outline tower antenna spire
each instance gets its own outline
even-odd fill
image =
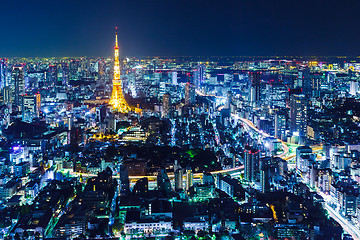
[[[117,31],[117,27],[115,27],[115,48],[118,48],[118,38]]]

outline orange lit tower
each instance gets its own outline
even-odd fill
[[[120,70],[119,55],[119,51],[118,42],[117,31],[116,33],[114,53],[115,57],[114,64],[114,69],[113,88],[111,98],[109,104],[112,105],[113,109],[114,110],[122,113],[126,113],[130,111],[131,109],[127,102],[126,101],[123,95],[122,88],[122,81],[120,78]]]

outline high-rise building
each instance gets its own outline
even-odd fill
[[[5,69],[6,71],[5,65],[6,61],[5,63],[5,59],[0,59],[0,90],[4,87],[6,86],[6,78]]]
[[[177,77],[177,73],[178,72],[174,71],[172,73],[172,85],[177,85],[178,84]]]
[[[183,189],[183,173],[182,169],[176,169],[175,174],[174,172],[175,182],[175,191],[179,191]]]
[[[201,64],[200,63],[197,67],[197,68],[194,72],[194,80],[195,88],[198,89],[204,84],[205,74],[205,65]]]
[[[122,113],[126,113],[130,111],[131,109],[127,102],[126,101],[123,95],[122,86],[122,81],[120,77],[120,72],[119,51],[118,42],[117,31],[116,34],[115,42],[114,57],[115,57],[114,64],[114,70],[113,87],[111,99],[109,103],[109,104],[113,106],[113,109],[117,111]]]
[[[232,93],[233,92],[229,91],[228,90],[227,95],[225,107],[226,109],[230,109],[231,101],[232,103],[232,96],[233,98]]]
[[[285,138],[286,124],[286,115],[284,111],[277,111],[275,115],[275,137],[283,140]]]
[[[352,95],[356,95],[358,91],[358,82],[355,80],[354,80],[350,82],[350,89],[349,93]]]
[[[245,146],[244,167],[244,179],[251,182],[256,180],[256,174],[258,173],[259,165],[259,150],[254,149],[249,146]]]
[[[13,95],[14,101],[13,101],[15,106],[21,106],[21,98],[25,93],[25,83],[23,69],[22,67],[13,67],[12,76],[12,80],[14,88],[14,93]]]
[[[191,106],[192,105],[195,103],[195,89],[194,85],[188,82],[187,82],[185,86],[185,105]]]
[[[119,182],[118,186],[119,190],[119,194],[126,194],[130,192],[129,174],[128,170],[125,166],[121,165],[119,167]]]
[[[310,70],[309,68],[305,68],[298,71],[298,77],[295,82],[294,85],[295,88],[301,89],[303,94],[307,96],[310,96],[311,94],[311,86],[312,84],[310,76]]]
[[[250,72],[249,73],[249,78],[251,85],[250,97],[250,101],[253,103],[260,101],[261,81],[261,72],[257,71],[252,71]]]
[[[169,118],[170,116],[170,110],[171,102],[170,95],[169,93],[165,93],[163,96],[163,112],[162,117],[165,118]]]
[[[13,96],[10,86],[5,86],[2,90],[2,92],[3,102],[8,105],[12,103],[13,101]]]
[[[270,188],[270,170],[271,164],[270,166],[271,160],[271,158],[269,157],[265,157],[260,159],[260,181],[261,189],[262,193],[266,193]]]
[[[22,113],[22,120],[26,122],[31,122],[33,118],[38,117],[41,110],[41,98],[40,94],[35,94],[37,95],[24,95],[22,98],[22,105],[21,109]]]
[[[290,96],[290,130],[294,133],[298,133],[293,135],[298,135],[303,137],[306,136],[307,128],[307,108],[306,99],[305,95],[301,94],[295,94]]]
[[[311,92],[313,97],[320,97],[321,90],[322,86],[325,82],[325,75],[321,72],[315,72],[317,73],[313,73],[310,75],[311,85]]]
[[[188,191],[193,185],[193,174],[192,170],[190,166],[189,165],[186,169],[185,174],[186,175],[185,190]]]
[[[304,165],[302,163],[303,159],[301,157],[305,155],[311,155],[312,153],[312,149],[308,146],[301,146],[296,149],[296,170],[300,170],[302,167],[300,166]]]

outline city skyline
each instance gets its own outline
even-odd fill
[[[357,43],[360,35],[352,26],[360,20],[358,0],[300,1],[222,0],[170,1],[80,0],[26,1],[0,3],[4,22],[0,33],[0,240],[78,239],[158,239],[181,240],[227,239],[232,240],[258,239],[360,240],[360,47]]]
[[[357,43],[360,33],[353,30],[352,25],[360,20],[356,10],[360,5],[359,1],[347,1],[343,5],[333,1],[318,1],[314,3],[310,1],[295,2],[279,1],[275,3],[256,1],[247,2],[241,1],[195,1],[159,1],[154,2],[138,1],[134,2],[118,1],[109,1],[104,4],[97,1],[54,1],[50,3],[19,1],[15,3],[9,2],[2,3],[4,11],[2,18],[12,20],[10,24],[4,24],[1,32],[2,40],[0,55],[4,57],[55,57],[78,56],[111,56],[111,39],[115,26],[119,27],[120,56],[224,56],[299,55],[303,56],[318,55],[324,56],[335,55],[355,56],[360,54],[360,48]]]

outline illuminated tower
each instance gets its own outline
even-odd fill
[[[126,113],[130,111],[131,109],[127,102],[126,101],[123,95],[122,88],[122,82],[120,78],[120,72],[119,53],[118,40],[117,35],[117,31],[116,33],[116,37],[115,48],[114,55],[115,53],[114,67],[114,71],[113,86],[112,95],[109,104],[113,106],[113,109],[117,111],[122,113]]]

